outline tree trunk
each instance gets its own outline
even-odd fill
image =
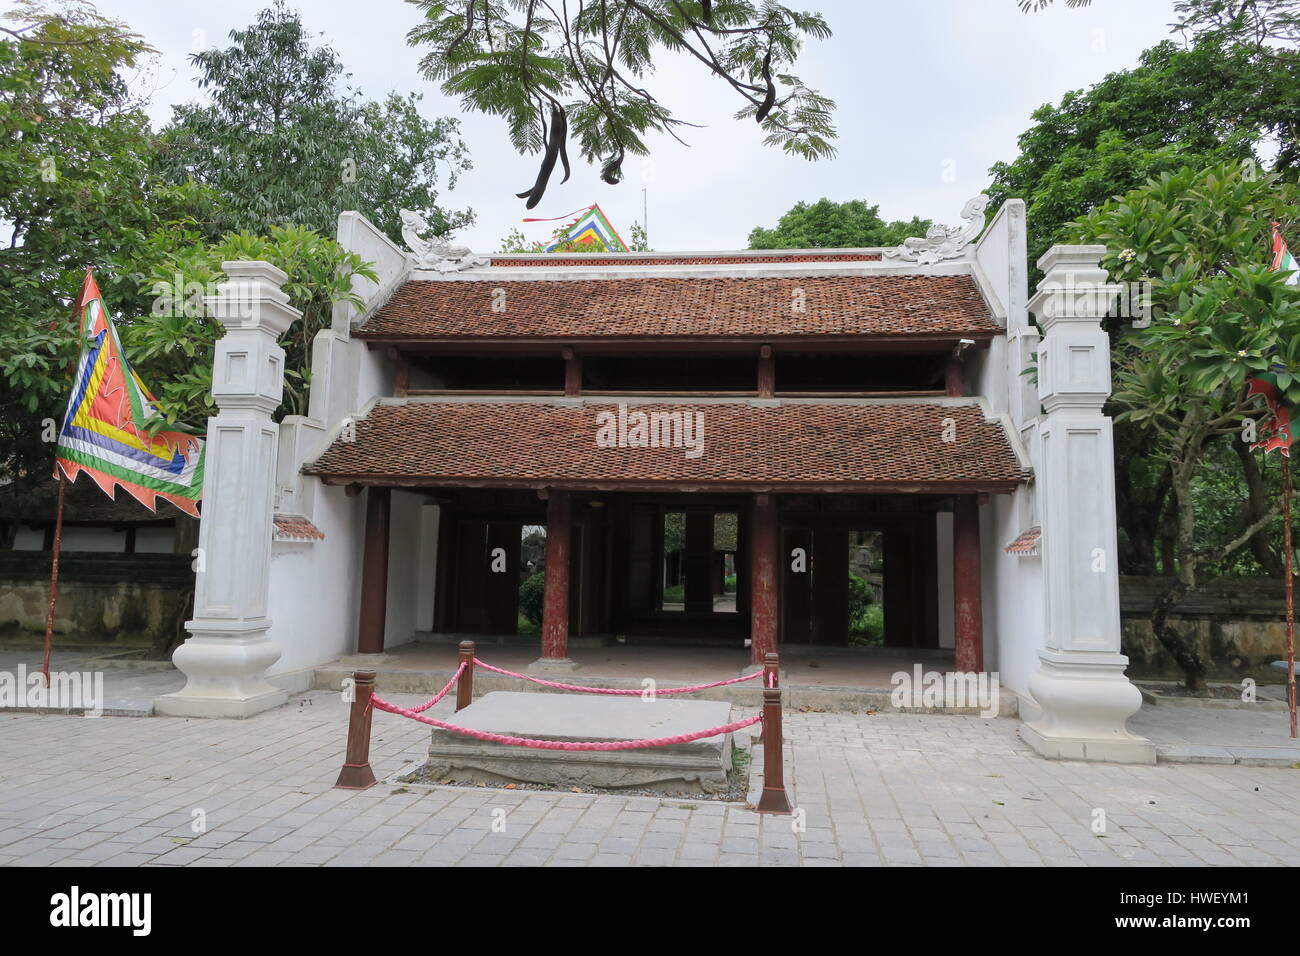
[[[1184,673],[1184,683],[1187,690],[1195,692],[1204,688],[1204,679],[1207,669],[1205,663],[1192,645],[1169,619],[1174,607],[1191,590],[1183,580],[1173,579],[1169,585],[1159,596],[1153,606],[1150,621],[1154,635]]]
[[[1234,435],[1231,444],[1241,463],[1248,493],[1246,523],[1247,527],[1268,512],[1267,493],[1262,475],[1257,461],[1239,435]],[[1269,545],[1266,533],[1262,530],[1251,537],[1250,544],[1253,556],[1268,575],[1281,578],[1284,574],[1283,561]]]

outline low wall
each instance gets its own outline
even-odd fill
[[[157,554],[107,554],[64,552],[60,559],[59,589],[54,627],[55,643],[63,646],[117,644],[127,647],[150,647],[177,637],[192,608],[194,576],[189,555]],[[50,552],[0,551],[0,636],[12,644],[43,640],[49,595]]]
[[[1284,674],[1268,665],[1272,661],[1286,656],[1284,583],[1278,578],[1212,579],[1179,602],[1171,619],[1209,664],[1208,679],[1238,681],[1248,676],[1260,683],[1282,683]],[[1182,672],[1153,634],[1148,620],[1155,600],[1167,585],[1166,579],[1124,576],[1120,582],[1123,653],[1130,658],[1128,673],[1131,677],[1157,679],[1181,679]]]

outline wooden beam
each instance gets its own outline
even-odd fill
[[[579,396],[582,392],[582,366],[581,357],[576,354],[572,348],[567,347],[561,350],[565,365],[565,374],[564,395],[569,396]]]
[[[760,349],[758,365],[758,377],[757,386],[759,398],[772,398],[775,391],[775,382],[774,359],[771,347],[763,344]]]
[[[759,494],[754,497],[751,515],[751,579],[750,594],[751,616],[751,650],[753,663],[763,663],[766,653],[776,653],[779,617],[778,583],[777,578],[779,535],[774,498],[769,494]]]
[[[384,637],[386,617],[390,508],[391,490],[384,487],[370,487],[367,492],[361,595],[358,628],[358,653],[382,653],[384,649]]]
[[[546,556],[542,634],[542,658],[566,660],[569,623],[570,555],[571,551],[571,501],[568,492],[553,489],[547,498],[546,543]]]
[[[979,520],[978,505],[974,495],[958,495],[954,500],[953,537],[955,662],[958,672],[983,672],[983,644]]]

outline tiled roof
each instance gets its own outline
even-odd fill
[[[703,426],[702,453],[688,458],[688,447],[602,447],[597,441],[603,413],[617,415],[620,406],[607,402],[574,405],[555,402],[413,402],[377,405],[356,425],[354,441],[337,441],[303,472],[343,482],[421,485],[605,486],[686,483],[717,487],[876,484],[916,490],[955,484],[998,490],[1008,488],[1025,478],[1000,423],[986,420],[979,406],[920,403],[652,403],[626,405],[629,429],[636,424],[633,412],[695,414]]]
[[[775,252],[771,254],[682,256],[624,255],[604,257],[598,255],[584,256],[568,256],[553,254],[544,257],[512,258],[509,254],[492,256],[491,266],[499,267],[547,267],[590,266],[697,265],[787,263],[814,262],[881,261],[881,253],[785,253]]]
[[[641,277],[621,279],[480,281],[409,280],[356,332],[360,338],[637,338],[666,336],[721,337],[754,336],[775,339],[796,336],[842,335],[885,336],[928,334],[944,337],[989,335],[1000,332],[970,275],[823,276],[694,278]]]
[[[1004,553],[1021,557],[1037,556],[1039,552],[1039,543],[1041,536],[1041,528],[1036,526],[1025,531],[1004,548]]]
[[[325,536],[309,519],[300,516],[274,515],[274,540],[289,541],[304,541],[323,540]]]

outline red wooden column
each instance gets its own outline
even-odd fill
[[[778,632],[778,557],[779,539],[774,496],[768,494],[759,494],[754,497],[751,519],[750,541],[751,545],[751,591],[750,595],[751,615],[751,641],[752,659],[754,663],[764,663],[766,653],[776,653]]]
[[[775,380],[774,361],[772,349],[767,345],[762,345],[760,349],[757,380],[757,390],[760,398],[770,398],[774,396]]]
[[[575,354],[574,349],[565,347],[562,351],[562,357],[565,363],[565,374],[564,395],[569,396],[576,396],[581,394],[582,388],[582,367],[581,358]]]
[[[961,359],[955,354],[949,356],[945,364],[945,391],[948,396],[959,397],[964,394],[963,373],[963,367]]]
[[[388,567],[390,509],[390,488],[371,486],[367,490],[365,534],[363,552],[362,582],[358,629],[358,653],[382,653],[384,649]]]
[[[552,489],[549,493],[546,524],[546,552],[542,638],[542,659],[567,659],[567,642],[569,626],[569,597],[571,526],[571,504],[569,492]]]
[[[978,499],[975,495],[959,495],[954,498],[953,538],[955,662],[958,672],[979,672],[983,670],[983,643]]]

